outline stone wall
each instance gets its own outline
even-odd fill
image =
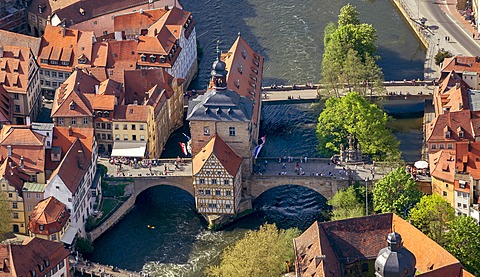
[[[250,193],[253,199],[257,198],[259,196],[264,192],[270,189],[278,186],[287,185],[297,185],[309,188],[314,190],[328,199],[332,197],[339,189],[346,188],[349,184],[349,180],[339,180],[328,177],[312,176],[273,176],[257,175],[252,178],[250,188]]]
[[[107,230],[115,224],[116,224],[121,217],[126,214],[129,209],[135,204],[136,197],[134,196],[130,196],[106,221],[96,228],[87,234],[87,238],[92,241],[96,240],[99,237]]]

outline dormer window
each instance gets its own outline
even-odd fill
[[[44,265],[40,264],[39,266],[38,264],[39,271],[42,272],[44,271]]]
[[[238,67],[238,70],[241,75],[243,72],[243,66],[239,66],[241,67]]]
[[[73,101],[71,102],[70,103],[70,110],[74,110],[75,108],[75,102]]]
[[[161,63],[165,63],[166,61],[166,57],[162,55],[161,57],[160,55],[160,61]]]
[[[45,266],[46,267],[48,268],[50,265],[50,263],[47,259],[45,262],[44,260]]]
[[[102,112],[100,111],[97,112],[97,117],[102,117]]]
[[[143,54],[139,57],[141,57],[141,61],[144,62],[146,62],[147,58],[146,55]]]
[[[446,131],[445,134],[445,138],[450,138],[451,136],[451,135],[450,131]]]
[[[109,111],[104,111],[104,117],[107,118],[109,117]]]
[[[150,55],[150,61],[152,62],[156,62],[156,56],[154,55]]]
[[[464,138],[464,134],[463,130],[461,132],[460,130],[458,134],[460,138]]]
[[[245,59],[246,59],[246,50],[244,50],[241,52],[241,56]]]
[[[42,231],[44,230],[44,225],[39,225],[39,230]]]
[[[86,55],[82,53],[78,58],[78,63],[81,64],[85,64],[87,63],[87,59]]]

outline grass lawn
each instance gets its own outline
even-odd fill
[[[102,189],[103,197],[122,197],[124,194],[127,184],[111,185],[107,183],[109,182],[103,181],[102,181]]]
[[[102,218],[108,214],[111,211],[118,205],[119,201],[120,200],[108,198],[104,198],[103,200],[102,207],[101,209],[103,213]],[[101,219],[101,218],[99,219],[100,221]]]

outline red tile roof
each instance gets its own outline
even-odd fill
[[[6,90],[10,92],[21,93],[25,94],[27,93],[30,68],[29,69],[30,62],[30,58],[33,58],[33,54],[30,50],[30,48],[11,46],[3,46],[3,56],[0,56],[0,83]]]
[[[50,235],[61,231],[62,229],[68,221],[70,216],[67,210],[66,205],[61,202],[51,195],[50,197],[39,202],[35,207],[32,212],[30,216],[30,220],[28,226],[29,231],[35,234]],[[40,229],[40,225],[43,225],[43,230]]]
[[[461,77],[452,70],[440,84],[434,92],[434,104],[437,115],[445,112],[445,110],[452,112],[470,108],[469,96],[468,95],[470,87],[461,79]]]
[[[35,57],[38,56],[39,52],[40,42],[41,44],[41,38],[34,37],[26,35],[16,33],[3,30],[0,30],[0,37],[2,38],[0,41],[0,45],[3,46],[14,46],[22,48],[30,48],[32,51]],[[45,0],[40,0],[43,1]]]
[[[216,133],[210,140],[193,159],[193,175],[197,174],[203,167],[205,163],[212,154],[217,158],[228,173],[232,176],[236,176],[242,162],[242,158]]]
[[[420,272],[419,276],[463,276],[462,266],[458,260],[436,243],[407,222],[394,214],[390,213],[329,222],[315,223],[300,236],[294,240],[297,276],[321,276],[339,276],[343,274],[341,264],[345,265],[360,261],[374,260],[380,250],[387,246],[386,236],[394,230],[402,236],[403,245],[416,256],[416,269]],[[321,255],[325,255],[325,260],[322,259]]]
[[[474,139],[473,134],[472,126],[470,120],[470,110],[461,110],[463,111],[452,112],[448,112],[443,114],[437,115],[435,119],[427,125],[426,130],[426,138],[427,142],[452,141],[450,142],[461,141],[468,141]],[[445,137],[445,133],[447,130],[450,131],[450,138]],[[463,138],[459,137],[459,131],[463,131],[464,134]]]
[[[3,162],[0,167],[0,176],[8,181],[9,184],[14,187],[19,195],[22,195],[22,190],[24,183],[30,180],[30,176],[24,172],[25,171],[21,169],[21,167],[16,164],[15,163],[10,157],[7,157]]]
[[[453,183],[455,175],[455,150],[441,150],[433,154],[429,154],[429,161],[430,173],[433,177]]]
[[[0,124],[4,125],[7,124],[7,125],[12,123],[13,121],[13,100],[4,87],[0,85]]]
[[[456,144],[456,167],[459,173],[460,172],[468,173],[472,176],[474,180],[480,180],[480,142],[464,142]]]
[[[480,72],[480,59],[479,57],[469,56],[455,56],[450,58],[446,58],[443,62],[442,72],[449,72],[453,70],[457,72],[467,71],[470,72]]]
[[[138,105],[116,105],[114,111],[114,117],[113,122],[149,122],[149,119],[152,115],[152,107],[148,106]]]
[[[37,238],[27,238],[22,245],[0,244],[0,257],[2,261],[1,266],[5,261],[7,269],[0,272],[0,276],[4,277],[11,276],[32,276],[30,271],[34,271],[37,276],[42,276],[45,272],[49,272],[59,264],[62,260],[66,260],[65,265],[68,269],[68,259],[69,251],[64,248],[62,243],[45,240]],[[38,265],[45,265],[44,271],[40,272]],[[45,266],[46,261],[49,261],[49,266]]]
[[[167,11],[163,8],[159,9],[147,10],[142,13],[140,11],[136,12],[119,15],[114,17],[114,31],[123,31],[126,35],[133,34],[139,35],[143,29],[147,29],[164,15]]]
[[[167,98],[170,98],[173,94],[172,84],[175,78],[169,74],[162,68],[157,69],[152,69],[144,70],[146,69],[134,70],[126,70],[124,73],[125,85],[125,89],[126,103],[131,104],[135,101],[140,104],[145,103],[145,99],[146,93],[156,86],[158,91],[162,92],[161,91],[165,90]],[[155,97],[155,95],[151,95],[148,97]],[[142,82],[138,82],[138,80],[143,80]]]

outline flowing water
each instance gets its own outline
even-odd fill
[[[323,220],[321,213],[327,210],[326,198],[306,188],[286,185],[265,192],[255,201],[254,206],[257,211],[221,231],[213,232],[206,230],[207,224],[195,211],[194,200],[190,194],[175,187],[159,186],[150,189],[139,195],[135,207],[116,225],[95,241],[95,251],[92,260],[136,271],[143,270],[153,276],[201,276],[206,265],[218,263],[220,253],[225,247],[244,235],[249,230],[255,229],[265,222],[272,222],[283,228],[296,226],[303,230],[315,220]],[[200,90],[207,85],[217,39],[222,50],[229,49],[239,32],[253,49],[265,56],[264,84],[283,84],[317,82],[320,78],[321,57],[323,49],[323,29],[329,21],[336,21],[339,10],[348,1],[312,0],[295,1],[279,0],[187,0],[181,2],[187,10],[192,11],[197,23],[197,36],[204,53],[200,61],[199,77],[191,86]],[[352,1],[359,9],[361,21],[373,24],[378,31],[379,65],[383,68],[386,80],[422,78],[425,52],[398,12],[389,0]],[[321,109],[319,105],[301,104],[284,106],[279,105],[263,106],[261,133],[267,134],[267,142],[261,153],[262,156],[280,156],[288,147],[289,155],[301,155],[316,156],[315,149],[317,142],[315,135],[316,120]],[[421,113],[411,118],[399,118],[391,124],[396,136],[400,140],[404,159],[413,161],[419,158],[421,145]],[[178,142],[187,140],[182,133],[189,134],[187,124],[171,136],[164,153],[164,157],[175,157],[181,154]],[[156,229],[149,229],[146,225],[154,225]]]

